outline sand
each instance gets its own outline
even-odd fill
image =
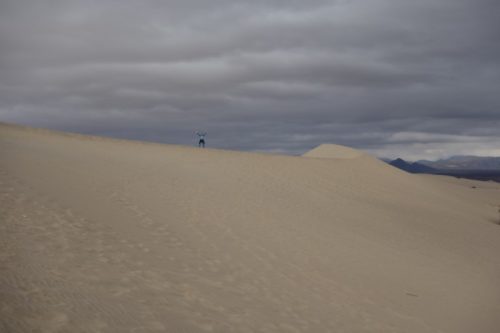
[[[53,132],[3,124],[0,128],[0,332],[419,332],[500,332],[500,225],[494,223],[499,219],[500,184],[404,173],[364,153],[346,147],[323,145],[302,157],[262,154],[136,142]]]

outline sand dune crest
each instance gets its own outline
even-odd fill
[[[317,147],[303,154],[304,157],[325,158],[351,159],[356,158],[367,155],[363,152],[349,147],[339,145],[331,144],[322,144]]]

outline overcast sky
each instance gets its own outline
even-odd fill
[[[108,136],[191,145],[195,143],[194,130],[206,130],[208,147],[300,154],[324,142],[347,145],[387,157],[401,156],[408,159],[435,158],[457,154],[500,155],[500,0],[246,0],[138,0],[94,1],[0,0],[0,121]]]

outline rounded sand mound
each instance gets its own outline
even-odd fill
[[[317,147],[309,151],[301,156],[307,157],[320,158],[330,158],[351,159],[366,156],[364,152],[348,147],[339,145],[331,144],[322,144]]]

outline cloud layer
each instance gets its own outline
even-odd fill
[[[0,5],[0,120],[79,132],[192,145],[196,129],[207,130],[209,147],[280,152],[298,154],[326,141],[365,149],[383,156],[402,156],[408,158],[431,158],[456,154],[500,154],[500,46],[498,42],[500,2],[491,0],[442,0],[402,1],[398,0],[230,1],[157,0],[145,1],[47,1],[1,0]]]

